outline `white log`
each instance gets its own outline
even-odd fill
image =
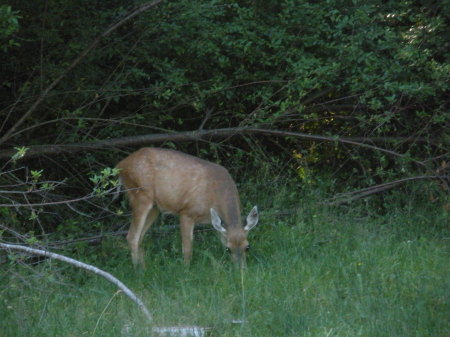
[[[62,255],[50,252],[44,250],[36,249],[20,245],[16,245],[10,244],[0,243],[0,248],[11,250],[17,250],[26,252],[30,254],[38,255],[47,257],[65,262],[76,266],[79,268],[85,269],[103,277],[114,284],[128,296],[132,300],[136,303],[145,315],[150,322],[153,319],[151,314],[143,302],[126,286],[119,280],[115,277],[109,273],[102,270],[96,267]]]

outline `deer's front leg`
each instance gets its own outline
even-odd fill
[[[185,264],[189,265],[190,262],[192,257],[192,245],[193,237],[194,221],[190,218],[187,216],[180,215],[180,221],[182,240],[182,246]]]

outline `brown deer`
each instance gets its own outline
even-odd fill
[[[132,212],[132,223],[127,235],[127,240],[130,247],[133,264],[144,266],[144,252],[140,246],[145,233],[156,219],[160,212],[167,212],[179,215],[182,238],[182,246],[185,264],[189,264],[192,256],[192,245],[194,224],[200,224],[211,223],[220,234],[223,244],[230,250],[233,262],[244,268],[246,252],[248,248],[247,233],[258,224],[258,213],[256,205],[247,216],[247,223],[245,227],[241,224],[240,203],[237,187],[227,170],[221,166],[180,152],[158,148],[142,148],[121,161],[116,167],[120,169],[120,181],[127,190]]]

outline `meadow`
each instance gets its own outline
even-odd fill
[[[450,336],[450,271],[448,213],[441,207],[428,202],[393,194],[380,206],[364,201],[332,207],[324,206],[316,192],[296,192],[287,184],[266,193],[260,193],[252,186],[242,186],[245,213],[254,205],[246,200],[256,199],[261,211],[260,224],[248,235],[251,247],[248,256],[248,268],[242,272],[233,267],[215,232],[208,229],[195,232],[194,258],[191,266],[185,267],[182,262],[179,231],[161,231],[162,225],[160,220],[145,240],[147,270],[135,271],[131,264],[125,237],[112,237],[102,241],[101,245],[73,247],[67,254],[82,261],[94,264],[118,277],[144,301],[154,316],[153,322],[148,323],[135,304],[104,279],[63,263],[47,260],[32,266],[11,261],[0,266],[0,336],[150,336],[153,326],[196,325],[210,327],[209,336],[412,336]]]

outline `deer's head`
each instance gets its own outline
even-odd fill
[[[232,260],[237,265],[243,269],[246,265],[246,253],[249,248],[249,244],[247,240],[247,236],[248,232],[257,225],[259,217],[257,208],[255,205],[246,219],[246,225],[242,227],[241,223],[235,224],[226,224],[226,229],[222,224],[222,220],[216,211],[212,208],[210,209],[211,217],[211,222],[213,226],[220,234],[222,243],[230,251]]]

